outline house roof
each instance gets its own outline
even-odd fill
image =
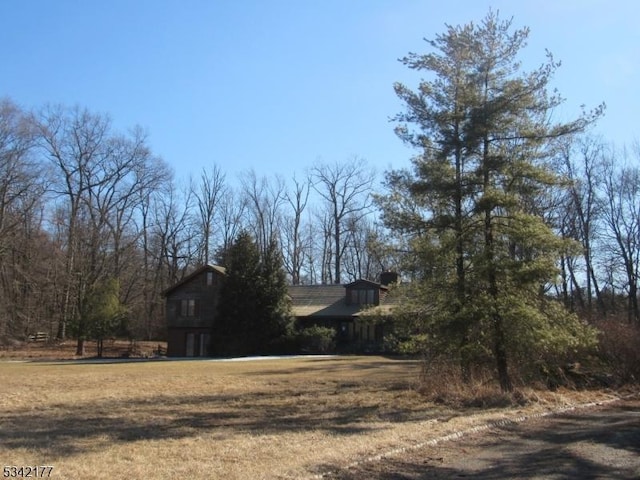
[[[341,284],[311,285],[288,285],[288,294],[291,299],[292,314],[297,317],[333,318],[340,317],[354,317],[372,315],[386,315],[390,313],[395,301],[387,295],[388,287],[366,280],[360,279],[345,285]],[[380,305],[369,308],[363,308],[362,305],[347,303],[347,288],[361,287],[362,286],[379,289],[380,293],[379,297]],[[162,295],[167,296],[196,277],[207,271],[214,271],[221,275],[226,275],[225,267],[209,264],[198,268],[181,280],[164,291]]]
[[[359,279],[343,286],[348,288],[352,287],[363,286],[370,288],[374,288],[379,289],[388,290],[388,287],[372,281],[364,279]]]
[[[211,264],[206,264],[191,273],[178,282],[174,284],[162,292],[162,295],[166,297],[168,295],[178,288],[190,281],[194,278],[206,271],[213,271],[219,273],[217,274],[225,275],[226,269],[223,267]]]
[[[346,303],[346,288],[365,282],[371,286],[385,291],[389,289],[376,283],[363,280],[359,280],[347,285],[297,285],[288,287],[289,295],[292,301],[292,314],[297,317],[354,317],[370,315],[385,315],[390,314],[394,302],[381,292],[380,299],[380,305],[365,309],[360,305]]]
[[[296,285],[288,287],[288,292],[292,302],[292,312],[294,316],[301,317],[313,316],[316,317],[347,317],[356,315],[361,308],[357,305],[350,305],[346,304],[345,289],[344,285],[334,284],[329,285]]]

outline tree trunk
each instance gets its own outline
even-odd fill
[[[465,251],[463,225],[463,214],[462,201],[463,197],[462,176],[462,152],[461,143],[459,139],[459,126],[456,122],[454,133],[456,139],[455,160],[456,181],[455,182],[455,220],[454,227],[456,239],[455,241],[456,257],[456,296],[457,303],[455,307],[455,314],[459,317],[461,314],[462,307],[465,303],[466,289],[466,285],[464,259]],[[460,360],[461,376],[464,383],[471,383],[471,368],[470,361],[466,352],[466,348],[469,343],[469,327],[467,319],[460,319],[462,331],[460,348],[461,350]]]
[[[83,337],[79,337],[77,340],[76,353],[77,356],[84,356],[85,354],[85,340]]]
[[[638,322],[640,318],[639,309],[637,285],[634,278],[629,281],[629,313],[628,315],[629,323]]]
[[[488,272],[488,280],[489,294],[492,302],[491,309],[491,318],[493,329],[494,351],[499,382],[502,392],[511,392],[513,388],[508,369],[508,359],[503,319],[498,309],[499,291],[496,275],[495,268],[493,229],[490,209],[485,212],[485,250]]]
[[[484,259],[486,263],[488,290],[491,302],[491,310],[490,317],[493,329],[494,353],[500,386],[503,393],[512,391],[512,384],[508,370],[508,359],[503,319],[499,309],[499,289],[496,270],[495,246],[494,237],[494,228],[492,214],[494,206],[490,204],[484,206]],[[489,140],[486,135],[483,140],[483,192],[486,196],[491,188],[491,171],[489,153]]]

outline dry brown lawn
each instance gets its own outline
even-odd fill
[[[420,369],[417,361],[369,357],[314,358],[316,357],[226,362],[203,360],[87,364],[69,361],[56,363],[0,361],[0,455],[3,465],[53,465],[52,478],[77,479],[172,479],[181,478],[242,479],[279,478],[318,478],[324,473],[370,457],[409,448],[426,440],[501,418],[522,416],[524,412],[541,411],[567,403],[592,399],[567,391],[525,408],[459,411],[427,404],[415,388]]]
[[[79,359],[76,355],[76,343],[73,339],[62,342],[16,342],[12,345],[0,347],[0,360],[47,360]],[[132,357],[152,357],[159,346],[166,350],[167,342],[138,341],[134,342],[118,339],[104,341],[103,357],[121,358],[125,355]],[[95,341],[86,341],[85,346],[85,358],[97,357],[97,346]]]

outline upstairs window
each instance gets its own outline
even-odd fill
[[[358,304],[358,290],[351,290],[350,292],[351,296],[350,301],[351,304]]]
[[[181,316],[184,317],[191,317],[195,316],[195,310],[196,304],[195,299],[184,299],[182,300],[181,301]]]
[[[375,289],[352,289],[351,292],[351,304],[364,305],[374,305],[375,297]]]
[[[213,272],[210,271],[206,273],[206,285],[208,286],[212,286],[214,281],[214,277]]]

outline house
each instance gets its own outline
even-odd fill
[[[165,299],[165,306],[168,334],[167,356],[189,357],[211,356],[211,337],[216,316],[220,289],[225,275],[225,268],[218,266],[206,264],[163,292]]]
[[[392,305],[387,297],[390,283],[397,281],[397,275],[382,276],[383,284],[361,279],[345,285],[334,284],[330,285],[298,285],[289,287],[289,294],[292,300],[292,312],[300,329],[315,325],[333,328],[336,332],[336,346],[339,351],[379,351],[383,348],[384,322],[372,321],[371,317],[374,313],[383,318],[390,317]]]
[[[343,351],[379,351],[382,347],[385,324],[365,318],[375,312],[379,318],[389,317],[392,304],[388,302],[387,295],[390,284],[397,281],[398,275],[388,272],[381,274],[381,283],[360,280],[344,285],[302,285],[290,286],[288,290],[292,303],[292,313],[300,329],[315,325],[333,328],[336,332],[337,349]],[[225,275],[225,268],[206,264],[163,292],[166,300],[166,315],[168,331],[167,355],[186,357],[211,356],[211,340],[215,334],[215,322],[220,291]]]

